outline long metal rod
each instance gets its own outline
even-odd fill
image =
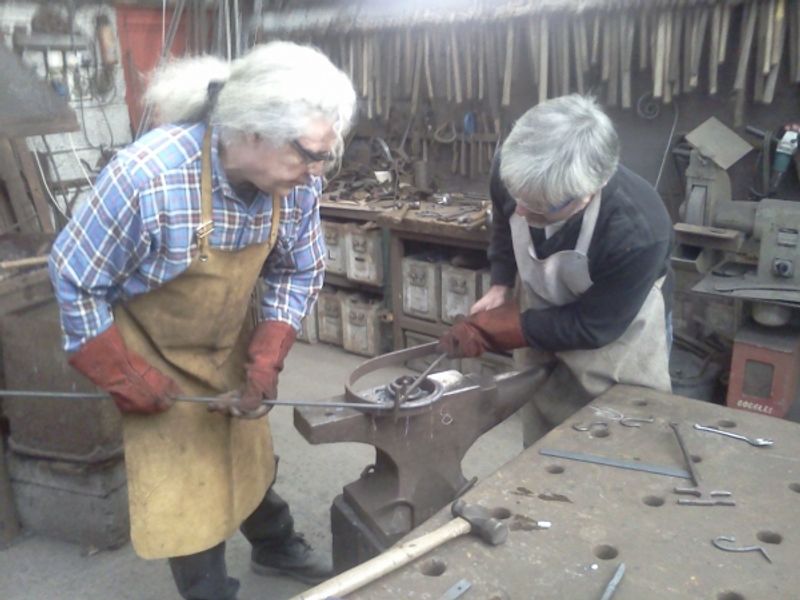
[[[601,598],[601,600],[611,600],[617,588],[625,573],[625,563],[623,562],[617,568],[612,578],[607,585]]]
[[[447,357],[447,353],[443,353],[435,359],[404,391],[403,396],[408,397],[413,391],[417,389],[424,380],[438,365],[441,361]]]
[[[684,470],[670,467],[633,461],[623,460],[583,453],[543,448],[538,451],[541,455],[619,468],[644,472],[653,474],[687,479],[691,479],[690,473]]]
[[[343,402],[325,402],[282,400],[264,400],[262,404],[273,406],[294,406],[328,408],[341,408],[364,409],[374,411],[389,410],[393,408],[391,404]],[[19,390],[0,390],[0,397],[17,397],[63,399],[99,399],[104,400],[111,399],[110,395],[98,392],[63,392]],[[176,396],[175,401],[208,404],[219,401],[219,397],[191,396]]]
[[[700,483],[700,478],[691,456],[685,444],[685,442],[679,430],[679,424],[676,422],[670,422],[669,425],[672,429],[676,438],[692,480],[694,487],[699,487]]]

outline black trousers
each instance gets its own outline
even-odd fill
[[[198,554],[170,558],[169,563],[175,583],[182,598],[186,600],[235,600],[239,587],[239,580],[228,576],[225,560],[225,541]],[[254,548],[279,547],[294,534],[294,525],[288,504],[275,492],[270,488],[262,501],[252,514],[244,521],[240,528],[243,534]]]

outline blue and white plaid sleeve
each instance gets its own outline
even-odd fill
[[[278,256],[268,259],[264,274],[265,290],[262,302],[262,315],[265,320],[275,320],[287,323],[299,330],[303,319],[313,306],[323,283],[324,273],[324,241],[321,231],[319,211],[319,203],[322,187],[321,179],[315,177],[311,186],[299,186],[294,189],[289,198],[294,200],[294,211],[298,211],[296,227],[297,234],[293,246],[284,252],[276,248]]]
[[[57,238],[52,249],[49,264],[50,276],[61,312],[61,321],[65,339],[64,347],[68,351],[75,351],[87,340],[105,331],[113,322],[111,303],[119,293],[119,285],[128,278],[148,252],[149,236],[143,225],[138,206],[137,190],[122,160],[115,160],[100,174],[96,186],[96,192],[70,221]]]

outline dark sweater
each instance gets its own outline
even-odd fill
[[[673,240],[672,222],[660,197],[650,184],[621,165],[602,191],[602,202],[593,236],[587,253],[590,276],[594,284],[575,302],[559,307],[525,310],[522,315],[523,333],[531,346],[551,351],[598,348],[607,345],[621,336],[636,316],[655,281],[662,276],[668,275],[663,290],[667,314],[671,313],[673,280],[669,264]],[[517,271],[509,224],[516,205],[499,177],[499,160],[495,160],[490,178],[490,190],[494,213],[492,236],[488,254],[491,265],[491,284],[513,286]],[[582,211],[569,219],[560,230],[546,240],[543,229],[529,228],[538,258],[543,259],[559,251],[574,249],[584,217]]]

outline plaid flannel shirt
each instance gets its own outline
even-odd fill
[[[155,289],[181,274],[190,264],[196,251],[195,231],[200,224],[201,143],[206,128],[202,123],[158,127],[119,153],[99,175],[94,192],[56,239],[50,258],[50,274],[59,304],[66,351],[76,351],[85,341],[105,331],[113,322],[112,305]],[[323,281],[324,243],[317,209],[323,181],[314,176],[307,186],[297,186],[283,199],[278,240],[263,269],[264,293],[262,304],[262,318],[286,322],[299,330],[301,320],[312,307]],[[222,169],[218,152],[218,131],[212,133],[213,232],[209,238],[210,247],[231,252],[269,239],[272,201],[271,195],[259,192],[251,203],[244,202],[235,194]]]

